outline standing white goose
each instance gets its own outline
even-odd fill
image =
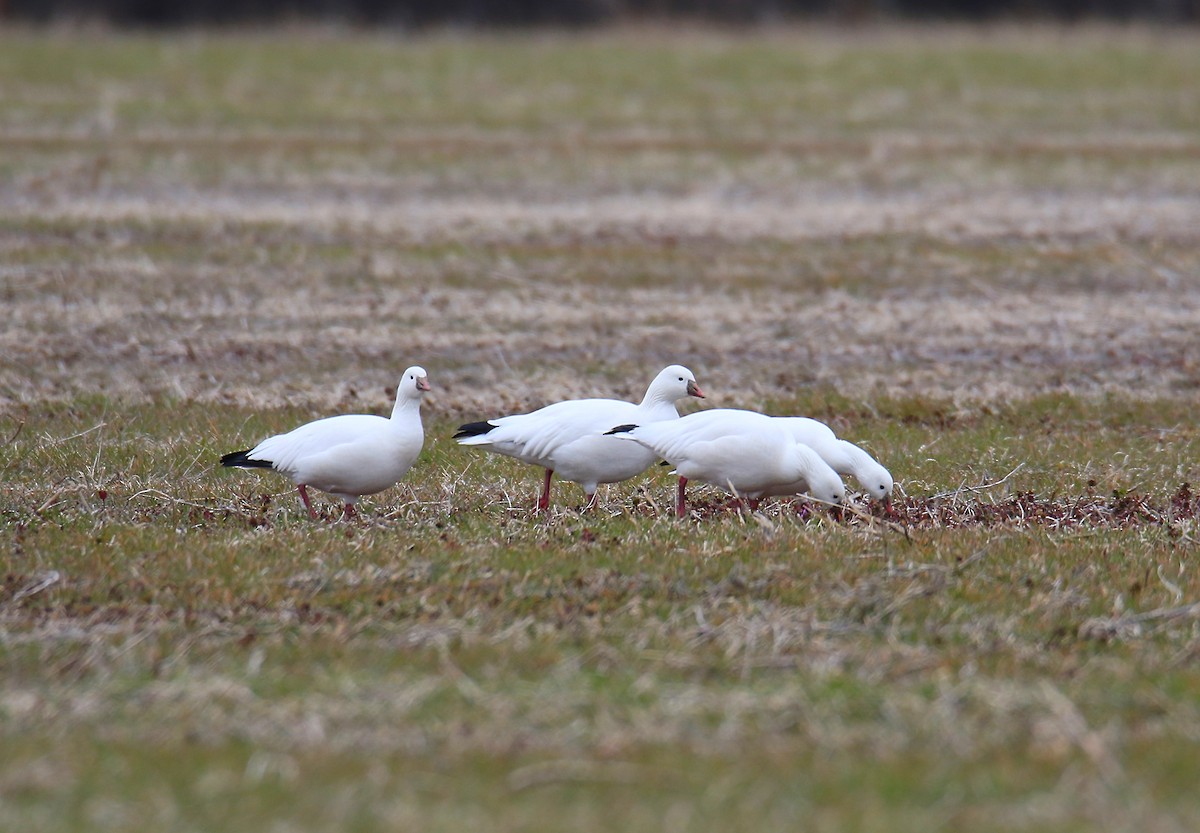
[[[373,415],[341,415],[313,421],[284,434],[268,437],[252,449],[228,453],[220,458],[225,467],[266,468],[283,473],[292,479],[311,518],[317,518],[306,491],[309,486],[342,499],[345,503],[343,517],[348,518],[354,514],[354,505],[361,496],[380,492],[394,485],[408,472],[422,449],[424,437],[420,414],[421,395],[430,389],[425,369],[413,365],[406,370],[397,388],[396,401],[390,419]]]
[[[785,428],[770,417],[755,412],[733,409],[714,409],[694,413],[673,421],[641,425],[631,424],[617,426],[609,432],[612,436],[642,445],[674,466],[679,478],[675,511],[680,518],[686,515],[686,484],[690,479],[705,482],[745,498],[756,499],[784,486],[793,489],[792,493],[807,492],[821,500],[840,505],[846,494],[841,479],[811,448],[795,441]]]
[[[549,508],[551,479],[556,472],[562,479],[581,484],[587,496],[587,507],[594,506],[598,484],[619,482],[637,476],[657,459],[650,450],[603,435],[609,428],[622,423],[654,423],[679,418],[675,402],[688,396],[704,397],[691,371],[680,365],[672,365],[663,369],[650,384],[640,404],[611,399],[569,400],[552,404],[530,413],[506,416],[462,425],[453,437],[462,445],[475,446],[545,468],[543,489],[537,505],[539,511]]]
[[[775,417],[792,435],[796,441],[811,447],[825,462],[839,474],[853,476],[872,499],[883,501],[885,506],[889,505],[894,483],[890,472],[859,446],[838,438],[829,426],[817,420],[805,417]],[[795,492],[784,491],[779,494],[791,494]]]

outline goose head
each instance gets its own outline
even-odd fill
[[[647,390],[643,402],[667,402],[671,403],[688,396],[704,398],[704,394],[697,384],[694,374],[688,369],[681,365],[672,365],[663,369],[654,379]]]
[[[425,369],[419,366],[411,366],[405,370],[397,390],[397,399],[419,399],[423,393],[431,390]]]
[[[796,467],[798,474],[797,481],[802,480],[808,483],[808,494],[817,499],[839,506],[845,502],[846,498],[845,486],[840,476],[809,447],[797,442],[792,449],[792,464]]]
[[[871,461],[863,466],[861,471],[854,475],[873,500],[883,501],[885,505],[889,503],[894,484],[893,478],[887,469],[875,461]]]

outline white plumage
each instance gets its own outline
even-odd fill
[[[855,444],[839,439],[828,425],[817,420],[805,417],[775,417],[791,434],[795,440],[812,448],[837,474],[853,476],[867,493],[875,500],[888,501],[894,485],[891,473],[864,450]],[[792,494],[794,491],[783,491],[776,494]]]
[[[397,390],[396,401],[390,418],[371,415],[346,415],[330,417],[305,424],[287,433],[267,438],[252,449],[223,455],[221,462],[224,466],[250,468],[269,468],[289,476],[295,484],[311,518],[316,516],[307,493],[308,486],[333,495],[345,501],[344,516],[354,515],[354,505],[361,496],[380,492],[394,485],[408,472],[422,449],[424,436],[420,413],[421,395],[430,389],[426,372],[422,367],[412,366],[405,371]]]
[[[840,504],[846,495],[840,477],[808,446],[796,442],[788,431],[772,418],[755,412],[732,409],[714,409],[691,414],[677,420],[643,425],[623,425],[614,427],[612,436],[641,445],[672,464],[679,477],[676,510],[681,517],[686,514],[685,490],[688,480],[698,480],[750,499],[778,493],[785,487],[795,493],[808,492],[818,499]]]
[[[688,396],[704,397],[692,372],[679,364],[663,368],[650,384],[640,404],[611,399],[586,399],[557,402],[530,413],[506,416],[463,425],[454,436],[458,443],[502,454],[545,469],[544,487],[538,503],[538,509],[548,509],[551,479],[556,472],[562,479],[578,483],[584,488],[590,507],[595,501],[598,484],[624,481],[640,473],[657,460],[654,453],[642,447],[603,434],[615,425],[629,423],[646,424],[678,419],[676,401]]]

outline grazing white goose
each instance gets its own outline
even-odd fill
[[[883,501],[885,506],[889,504],[894,483],[890,472],[859,446],[838,438],[829,426],[817,420],[805,417],[775,417],[792,435],[796,441],[809,446],[832,468],[840,474],[853,476],[872,499]],[[791,494],[795,492],[780,492],[780,494]]]
[[[361,496],[383,491],[398,482],[411,468],[422,448],[424,435],[420,414],[421,395],[430,389],[425,370],[418,365],[406,369],[397,389],[396,400],[390,419],[373,415],[341,415],[313,421],[284,434],[268,437],[252,449],[225,454],[220,460],[225,467],[266,468],[286,474],[295,484],[311,518],[317,518],[306,491],[309,486],[336,496],[345,502],[343,517],[348,518],[354,514],[354,505]]]
[[[796,442],[784,427],[770,417],[755,412],[733,409],[714,409],[690,414],[677,420],[643,425],[623,424],[610,430],[612,436],[640,444],[673,465],[679,478],[675,511],[680,518],[686,515],[685,489],[689,479],[705,482],[745,498],[757,499],[785,486],[797,493],[804,491],[819,499],[837,504],[844,500],[845,490],[840,477],[808,446]]]
[[[506,416],[462,425],[453,437],[462,445],[475,446],[545,468],[544,486],[536,508],[543,511],[549,508],[551,479],[556,472],[562,479],[580,484],[586,493],[588,507],[594,506],[598,484],[619,482],[640,474],[657,459],[650,450],[603,435],[615,425],[629,423],[647,424],[679,418],[675,402],[687,396],[704,397],[691,371],[680,365],[672,365],[663,369],[650,384],[640,404],[611,399],[569,400],[552,404],[530,413]]]

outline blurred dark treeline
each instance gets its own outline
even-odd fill
[[[1200,0],[0,0],[0,19],[35,22],[90,21],[139,26],[265,23],[284,21],[306,21],[355,25],[452,26],[592,25],[606,23],[677,19],[731,23],[754,23],[794,20],[823,20],[854,23],[881,20],[945,21],[1036,20],[1070,21],[1091,20],[1140,21],[1168,23],[1200,21]]]

